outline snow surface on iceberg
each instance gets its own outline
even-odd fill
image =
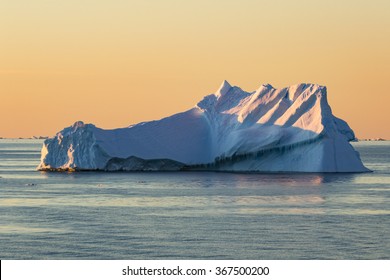
[[[144,122],[125,128],[110,130],[103,130],[93,125],[79,122],[59,132],[56,136],[45,141],[42,148],[39,170],[206,170],[233,171],[294,172],[362,172],[369,171],[363,165],[358,154],[348,142],[356,138],[346,122],[334,116],[328,103],[326,87],[314,84],[300,84],[276,90],[269,84],[263,85],[255,92],[247,92],[224,81],[216,93],[206,96],[193,109],[156,121]]]

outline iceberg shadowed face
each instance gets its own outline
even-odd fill
[[[47,139],[43,145],[39,170],[94,170],[127,171],[202,170],[249,172],[365,172],[370,171],[363,166],[358,154],[348,142],[356,138],[348,124],[334,116],[328,103],[326,87],[315,84],[300,84],[276,90],[269,84],[263,85],[255,92],[247,92],[224,81],[219,89],[213,94],[206,96],[194,108],[157,121],[145,122],[125,128],[110,130],[104,130],[80,121],[58,133],[54,138]]]

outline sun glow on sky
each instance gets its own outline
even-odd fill
[[[266,82],[278,88],[304,82],[327,85],[329,102],[335,115],[347,121],[359,138],[379,137],[390,138],[389,121],[390,96],[387,85],[390,75],[390,0],[357,1],[315,1],[304,0],[292,1],[282,0],[268,1],[240,0],[190,1],[166,0],[115,0],[111,1],[95,0],[1,0],[0,8],[0,137],[28,137],[34,135],[51,135],[78,120],[91,122],[102,128],[124,127],[137,122],[156,119],[189,109],[204,96],[215,91],[224,79],[248,91],[253,91]]]

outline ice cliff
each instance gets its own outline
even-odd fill
[[[346,122],[334,116],[328,103],[326,87],[314,84],[300,84],[276,90],[269,84],[263,85],[255,92],[247,92],[224,81],[216,93],[204,97],[196,106],[189,110],[157,121],[144,122],[125,128],[110,130],[103,130],[91,124],[78,122],[58,133],[55,137],[45,140],[42,149],[39,170],[104,170],[108,171],[123,170],[203,170],[281,172],[362,172],[369,171],[363,165],[358,154],[348,142],[355,139],[353,132]]]

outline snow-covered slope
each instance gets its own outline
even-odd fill
[[[314,84],[300,84],[276,90],[269,84],[263,85],[255,92],[247,92],[224,81],[216,93],[206,96],[192,109],[157,121],[145,122],[121,129],[105,130],[80,122],[59,132],[56,136],[45,141],[42,149],[41,162],[37,169],[44,170],[169,170],[193,169],[198,170],[206,169],[226,171],[347,172],[362,172],[369,171],[363,165],[358,154],[348,142],[356,137],[346,122],[333,116],[330,106],[328,105],[326,87]]]

